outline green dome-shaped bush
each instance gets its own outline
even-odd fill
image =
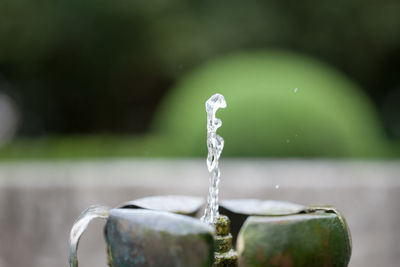
[[[317,156],[339,157],[344,156],[379,156],[385,153],[382,131],[374,111],[369,101],[355,84],[333,69],[317,61],[307,57],[285,52],[258,52],[242,53],[224,57],[204,65],[181,80],[170,92],[161,106],[155,119],[154,130],[163,136],[174,146],[175,154],[195,156],[204,156],[206,152],[206,121],[205,102],[213,93],[222,93],[227,101],[227,109],[218,111],[217,116],[222,119],[223,125],[217,132],[225,139],[224,156],[288,156],[292,157]]]

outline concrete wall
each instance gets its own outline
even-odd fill
[[[204,160],[104,160],[100,161],[68,162],[42,162],[0,163],[0,267],[52,267],[67,266],[67,244],[69,232],[74,221],[85,208],[92,204],[104,204],[112,207],[129,200],[152,195],[179,194],[206,196],[208,184],[208,174]],[[297,160],[285,161],[263,160],[222,160],[222,178],[220,189],[222,199],[246,197],[292,201],[304,204],[332,204],[341,210],[347,219],[353,236],[353,253],[350,266],[354,267],[399,266],[400,258],[400,217],[399,213],[400,195],[400,165],[398,161],[384,162],[305,161]],[[99,221],[91,224],[88,231],[82,238],[79,251],[80,267],[106,266],[105,244],[102,231],[103,222]]]

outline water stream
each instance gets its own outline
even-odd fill
[[[201,220],[209,224],[214,224],[219,216],[219,207],[218,203],[219,185],[220,178],[219,159],[221,154],[224,146],[224,139],[216,133],[217,129],[222,126],[222,121],[216,117],[216,113],[218,109],[222,108],[226,108],[226,102],[222,94],[215,94],[209,98],[206,102],[207,122],[207,149],[208,147],[207,164],[208,170],[211,174],[209,180],[210,178],[209,192],[207,202],[207,204],[204,215]]]
[[[80,239],[82,235],[87,228],[89,224],[93,219],[98,218],[107,219],[110,208],[105,206],[95,205],[86,209],[79,217],[74,224],[72,228],[70,233],[69,246],[69,259],[70,267],[78,267],[77,251]]]

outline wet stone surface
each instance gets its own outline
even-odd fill
[[[231,220],[230,227],[230,231],[233,236],[233,244],[236,245],[236,239],[241,228],[248,217],[254,215],[260,216],[283,215],[296,214],[302,212],[306,210],[305,206],[294,203],[283,201],[270,200],[250,199],[230,199],[221,201],[220,206],[220,212],[228,216]]]
[[[196,219],[181,215],[158,211],[154,211],[138,209],[114,209],[110,211],[110,216],[106,226],[106,237],[108,245],[109,255],[109,259],[112,267],[144,266],[150,266],[154,267],[165,266],[211,266],[213,261],[214,251],[213,229],[209,226]]]
[[[204,203],[204,199],[199,197],[188,196],[180,195],[166,195],[164,196],[154,196],[142,198],[130,201],[122,204],[120,208],[137,209],[145,209],[162,211],[166,211],[190,216],[195,217]]]

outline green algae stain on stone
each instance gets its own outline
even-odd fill
[[[230,219],[226,216],[222,216],[224,215],[220,216],[216,224],[216,234],[220,236],[224,236],[229,234],[230,232]]]
[[[214,267],[237,267],[238,265],[238,257],[236,251],[235,251],[231,249],[231,250],[226,253],[215,253],[215,256]]]
[[[213,267],[238,267],[238,256],[236,251],[232,247],[232,242],[233,238],[230,232],[230,220],[226,215],[221,215],[215,224],[216,234],[214,242],[215,246],[214,263]]]
[[[223,253],[228,252],[231,248],[232,250],[232,236],[233,235],[229,234],[225,236],[218,236],[218,234],[215,238],[215,250],[221,253]]]
[[[108,266],[112,267],[114,266],[113,263],[113,258],[112,253],[110,249],[110,247],[108,244],[107,246]]]

